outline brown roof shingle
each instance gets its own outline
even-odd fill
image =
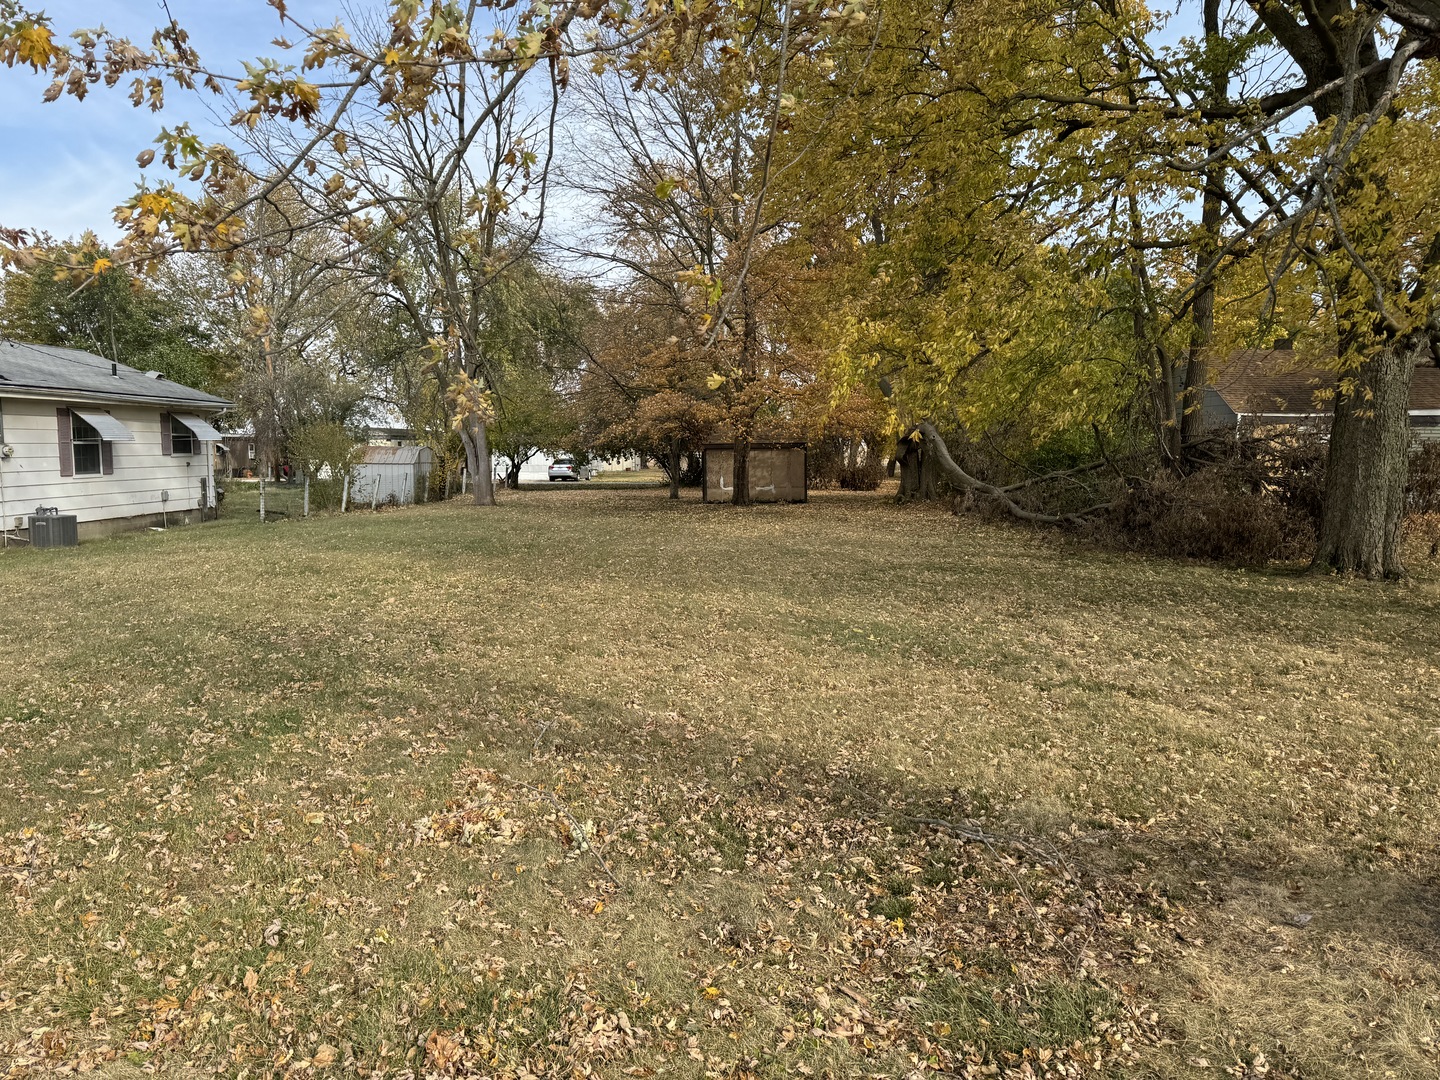
[[[1334,406],[1327,393],[1336,384],[1336,374],[1315,368],[1289,349],[1263,349],[1239,352],[1215,372],[1213,387],[1233,412],[1250,415],[1305,414],[1328,411]],[[1426,364],[1415,368],[1409,404],[1410,410],[1440,409],[1440,366]],[[1317,400],[1317,393],[1328,395]]]

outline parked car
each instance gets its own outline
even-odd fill
[[[563,481],[580,481],[583,477],[583,470],[572,458],[557,458],[548,468],[548,478],[550,482]]]

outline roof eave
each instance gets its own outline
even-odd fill
[[[16,398],[64,401],[95,404],[114,403],[187,407],[199,410],[220,412],[233,407],[234,403],[228,400],[208,396],[202,400],[178,397],[116,393],[103,394],[87,391],[24,386],[7,382],[0,382],[0,396]]]

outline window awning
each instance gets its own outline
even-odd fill
[[[222,442],[225,436],[203,419],[192,414],[173,413],[173,418],[181,422],[200,440],[206,442]]]
[[[109,442],[136,442],[135,436],[126,426],[109,414],[101,411],[76,408],[72,408],[71,412],[95,428],[102,440]]]

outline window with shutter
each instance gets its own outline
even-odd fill
[[[71,476],[103,475],[103,442],[98,431],[92,425],[71,412],[71,449],[73,465]]]
[[[193,455],[196,450],[196,440],[192,431],[184,424],[170,415],[169,418],[171,451],[172,455]]]

